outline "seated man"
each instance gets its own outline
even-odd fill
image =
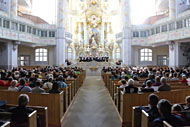
[[[59,84],[59,88],[66,88],[67,87],[67,83],[66,85],[65,80],[61,74],[58,78],[58,82],[57,83]]]
[[[127,85],[124,89],[124,93],[137,93],[138,92],[138,88],[134,86],[134,80],[133,79],[129,79]]]
[[[14,127],[19,127],[20,125],[24,125],[28,123],[28,115],[34,111],[33,109],[29,108],[26,107],[29,101],[29,99],[28,95],[24,94],[21,94],[18,98],[18,107],[13,108],[8,111],[12,113],[11,120],[12,124],[13,122]]]
[[[36,88],[35,86],[32,90],[32,93],[45,93],[45,90],[39,87],[41,87],[41,83],[38,79],[36,82]]]
[[[157,95],[153,94],[150,94],[148,98],[149,105],[150,105],[148,109],[145,108],[141,106],[139,108],[142,110],[146,111],[148,113],[149,117],[149,121],[152,122],[153,122],[153,120],[159,117],[160,117],[160,115],[158,111],[157,104],[159,100]]]
[[[146,83],[146,87],[141,89],[141,92],[154,92],[154,89],[152,87],[152,81],[148,80]]]
[[[185,124],[185,121],[179,116],[171,113],[171,105],[169,101],[164,99],[163,99],[159,101],[157,105],[158,109],[159,112],[161,116],[153,121],[153,127],[163,127],[163,121],[165,121],[172,125],[173,126],[177,127],[182,126],[186,125]]]
[[[161,80],[162,85],[160,87],[159,85],[158,91],[170,91],[171,89],[170,85],[166,83],[166,78],[164,77],[162,77]]]
[[[32,90],[29,86],[25,86],[25,81],[26,83],[25,79],[21,79],[20,82],[20,86],[18,88],[18,92],[32,92]]]

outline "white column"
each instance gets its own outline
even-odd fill
[[[11,18],[12,18],[16,19],[17,17],[17,10],[18,4],[18,0],[11,0],[11,7],[10,11],[11,9],[10,14]]]
[[[107,36],[107,40],[109,44],[110,42],[110,32],[109,34],[110,30],[110,26],[108,22],[107,24],[107,32],[106,30]]]
[[[87,29],[87,25],[85,21],[84,23],[84,43],[85,45],[88,44],[88,39],[87,32],[88,34]]]
[[[81,43],[82,37],[82,33],[81,35],[82,29],[82,24],[83,23],[79,22],[78,27],[79,30],[78,37],[79,42]]]
[[[101,27],[101,44],[104,45],[104,22],[102,22]]]
[[[123,5],[122,9],[123,15],[122,13],[123,29],[123,35],[122,50],[122,58],[123,58],[122,60],[124,65],[129,66],[133,65],[132,64],[132,52],[131,54],[132,44],[131,29],[130,8],[130,0],[123,0],[121,5]]]
[[[0,59],[1,59],[0,63],[0,67],[6,69],[12,69],[14,67],[18,67],[18,42],[6,42],[2,45],[0,45],[0,50],[1,48],[0,55]]]
[[[56,41],[56,46],[55,50],[57,51],[55,51],[56,57],[56,65],[58,66],[62,66],[62,65],[66,66],[65,62],[66,52],[66,46],[65,42],[66,44],[65,33],[65,24],[66,12],[65,8],[66,10],[66,4],[65,0],[58,0],[58,7],[57,22],[57,32],[56,36],[57,34]]]
[[[179,44],[180,43],[174,42],[170,44],[169,47],[169,67],[174,67],[172,68],[179,67]]]
[[[169,0],[169,16],[170,20],[172,20],[176,18],[176,0]]]

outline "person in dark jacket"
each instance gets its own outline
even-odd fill
[[[181,118],[183,117],[177,116],[179,115],[173,114],[171,112],[171,105],[169,101],[164,99],[163,99],[159,101],[157,105],[159,113],[160,113],[160,117],[154,120],[153,123],[153,127],[163,127],[163,121],[166,121],[167,122],[172,126],[176,127],[185,126],[185,121]]]
[[[146,87],[141,89],[141,92],[154,92],[154,89],[152,87],[152,81],[148,80],[146,83]]]
[[[51,90],[49,90],[49,93],[60,93],[59,88],[59,84],[56,82],[54,82]]]
[[[18,107],[15,107],[9,110],[9,112],[13,113],[12,114],[11,119],[12,124],[13,122],[14,127],[18,127],[19,125],[28,123],[28,115],[34,111],[33,109],[29,108],[26,107],[29,101],[29,99],[28,95],[24,94],[21,94],[18,98]]]
[[[134,86],[134,80],[133,79],[129,79],[127,85],[124,89],[124,93],[137,93],[138,92],[138,88]]]

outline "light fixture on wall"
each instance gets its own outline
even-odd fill
[[[13,45],[12,49],[13,47],[13,51],[14,51],[19,47],[17,46],[21,43],[19,41],[15,41],[12,43]]]
[[[174,46],[175,42],[173,41],[171,41],[170,44],[170,48],[173,52],[174,49]]]

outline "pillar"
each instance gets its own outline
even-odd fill
[[[132,52],[131,54],[132,49],[132,45],[131,26],[130,11],[130,0],[122,0],[122,10],[123,14],[122,14],[123,30],[123,34],[122,49],[122,57],[123,65],[130,66],[132,65]]]
[[[58,0],[58,4],[57,7],[58,5],[57,18],[57,27],[56,42],[55,54],[56,58],[56,65],[58,66],[62,66],[62,65],[66,66],[65,62],[66,54],[66,46],[65,31],[65,24],[66,12],[65,8],[66,10],[66,1],[64,0]]]
[[[102,22],[101,25],[101,44],[104,45],[104,22]]]
[[[11,9],[10,14],[11,18],[12,18],[16,19],[17,17],[17,13],[18,9],[17,11],[18,7],[17,9],[18,5],[18,0],[11,0],[11,7],[10,11]]]
[[[88,36],[87,33],[88,35],[87,29],[87,25],[85,21],[84,23],[84,41],[85,45],[86,45],[90,44],[88,42]]]
[[[0,50],[1,48],[0,55],[0,60],[1,58],[0,64],[0,68],[8,69],[12,69],[14,67],[18,67],[18,42],[7,42],[0,44]]]
[[[174,67],[172,68],[179,67],[179,43],[172,41],[171,43],[170,41],[169,48],[169,67]]]
[[[176,19],[176,0],[169,0],[169,16],[170,20],[172,20]]]

